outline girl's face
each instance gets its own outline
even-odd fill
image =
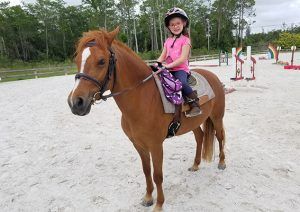
[[[169,22],[169,26],[168,27],[171,32],[175,35],[179,35],[183,30],[183,28],[186,24],[186,22],[182,19],[178,17],[176,17],[172,18]]]

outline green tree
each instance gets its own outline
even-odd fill
[[[233,19],[234,19],[236,12],[236,1],[234,0],[215,0],[212,6],[212,10],[210,15],[212,20],[213,26],[213,37],[216,38],[213,42],[214,47],[218,49],[226,50],[228,51],[234,44],[233,35],[232,33],[234,29]]]
[[[92,22],[93,21],[94,22],[93,24],[97,26],[99,28],[109,29],[109,27],[112,27],[116,22],[115,23],[116,13],[116,9],[114,0],[82,0],[83,4],[86,5],[90,6],[93,10],[91,11],[93,16]]]
[[[132,48],[133,48],[134,45],[136,50],[138,49],[138,44],[135,42],[137,41],[136,34],[136,26],[137,22],[136,20],[138,17],[136,11],[138,7],[138,1],[136,0],[120,0],[118,4],[117,5],[117,10],[120,22],[120,23],[123,27],[121,29],[126,36],[127,38],[127,45]],[[135,43],[135,45],[132,44]]]
[[[49,57],[49,44],[51,46],[50,50],[54,50],[56,41],[55,39],[55,35],[59,27],[58,28],[59,16],[60,12],[64,6],[65,3],[61,0],[36,0],[38,1],[34,4],[30,4],[26,5],[26,6],[31,13],[39,20],[39,25],[41,26],[40,30],[44,35],[44,41],[46,52],[46,58],[48,61]],[[54,53],[53,51],[50,53]],[[52,44],[53,41],[53,46]]]
[[[236,33],[237,40],[237,46],[242,46],[243,44],[243,33],[247,25],[251,24],[248,20],[252,17],[256,16],[255,15],[254,7],[255,3],[255,0],[236,0],[235,4],[236,8],[236,15],[235,20],[236,18],[237,34]]]
[[[1,52],[11,58],[26,60],[30,60],[36,52],[35,53],[35,48],[33,43],[36,38],[37,40],[37,27],[38,23],[37,19],[26,11],[21,8],[21,6],[15,6],[11,7],[2,7],[0,10],[0,17],[1,22],[0,33],[0,41],[2,48]]]
[[[275,41],[275,43],[283,48],[288,49],[292,48],[290,47],[293,46],[297,46],[299,49],[300,45],[300,33],[293,33],[287,32],[283,32],[279,34],[279,39]]]

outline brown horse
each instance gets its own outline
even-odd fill
[[[153,174],[153,178],[157,188],[157,200],[154,211],[161,211],[164,201],[164,196],[162,187],[163,177],[162,167],[163,161],[163,142],[166,138],[168,126],[174,116],[164,113],[160,95],[154,79],[151,77],[152,71],[141,58],[140,58],[130,49],[121,42],[114,40],[119,31],[119,27],[114,30],[109,33],[103,30],[97,31],[92,31],[85,33],[78,43],[75,61],[79,71],[76,75],[75,85],[68,98],[68,102],[71,109],[74,114],[83,116],[89,113],[91,107],[96,100],[105,99],[109,97],[113,97],[122,113],[121,123],[123,130],[133,144],[140,156],[142,161],[143,170],[146,180],[146,192],[142,203],[145,207],[153,204],[153,200],[152,193],[154,188],[151,173],[151,168],[150,161],[152,160],[154,170]],[[226,167],[225,162],[224,147],[225,143],[225,134],[223,126],[223,120],[225,104],[225,97],[223,87],[217,76],[210,72],[205,70],[195,70],[207,79],[215,94],[216,97],[201,106],[202,114],[195,117],[187,118],[182,115],[180,128],[176,135],[181,135],[190,131],[193,131],[197,143],[195,159],[190,171],[198,171],[201,159],[201,153],[204,160],[211,161],[213,152],[213,142],[215,133],[218,140],[220,153],[218,168],[223,169]],[[111,90],[111,94],[107,95],[102,94],[107,90]],[[199,127],[203,123],[203,130]]]

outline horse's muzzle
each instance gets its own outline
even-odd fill
[[[81,116],[87,115],[90,111],[91,109],[92,101],[93,100],[78,96],[71,98],[71,96],[69,96],[68,99],[68,103],[71,110],[73,114]]]

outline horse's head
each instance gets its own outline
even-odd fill
[[[110,32],[102,31],[90,31],[84,34],[84,36],[79,40],[76,52],[75,62],[77,66],[78,72],[75,77],[75,85],[73,89],[70,93],[68,97],[68,103],[71,109],[74,114],[83,116],[89,113],[92,105],[95,99],[99,100],[105,91],[111,89],[112,84],[110,80],[113,74],[115,67],[115,58],[113,50],[111,48],[112,43],[119,31],[119,26],[116,29]]]

